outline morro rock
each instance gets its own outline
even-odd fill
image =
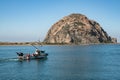
[[[62,44],[60,43],[67,44],[83,44],[98,43],[116,43],[117,41],[117,39],[113,38],[110,37],[107,33],[100,25],[100,24],[95,21],[88,19],[85,15],[79,14],[72,14],[70,15],[69,15],[60,20],[53,25],[49,30],[44,41],[44,43],[49,43]]]

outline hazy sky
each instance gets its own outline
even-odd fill
[[[73,13],[80,13],[85,15],[90,19],[97,21],[102,27],[110,36],[118,38],[119,43],[120,41],[120,15],[120,0],[0,0],[0,41],[36,41],[39,39],[43,40],[44,39],[47,32],[52,25],[63,17]]]

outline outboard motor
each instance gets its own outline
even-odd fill
[[[16,52],[18,56],[22,56],[25,55],[21,52]]]

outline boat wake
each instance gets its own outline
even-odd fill
[[[18,58],[0,58],[0,62],[4,62],[13,61],[18,61]]]
[[[34,59],[33,57],[33,59],[31,58],[30,60],[24,59],[12,58],[0,58],[0,63],[5,62],[14,62],[19,61],[17,62],[21,61],[19,62],[24,61],[37,60],[38,62],[38,60],[42,61],[47,60],[47,57],[43,57],[39,58],[37,59],[38,58]]]

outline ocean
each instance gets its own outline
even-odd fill
[[[120,44],[97,44],[95,45],[63,45],[65,46],[57,45],[48,45],[40,47],[41,46],[36,46],[39,48],[46,51],[47,54],[48,52],[48,57],[44,59],[34,60],[29,60],[19,61],[17,58],[16,52],[30,53],[30,54],[34,53],[35,49],[34,47],[30,46],[0,46],[0,80],[120,80]]]

